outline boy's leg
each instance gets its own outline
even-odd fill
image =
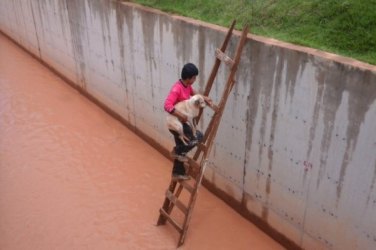
[[[187,159],[188,158],[185,158],[186,153],[188,152],[200,142],[201,142],[203,138],[203,134],[199,131],[196,132],[196,136],[193,136],[193,133],[191,129],[187,124],[183,124],[184,133],[190,140],[187,146],[181,140],[177,132],[170,130],[170,131],[174,136],[176,146],[174,148],[172,154],[175,159],[174,162],[172,171],[172,175],[174,178],[181,179],[185,179],[185,180],[189,178],[190,177],[186,176],[185,170],[184,163]]]
[[[172,173],[173,178],[181,179],[184,180],[188,179],[188,176],[186,176],[184,164],[184,153],[183,155],[184,144],[179,137],[178,133],[174,131],[170,130],[170,131],[174,136],[175,143],[176,145],[173,150],[172,154],[175,159],[174,158]]]
[[[178,175],[184,175],[186,174],[185,171],[184,163],[183,162],[178,160],[179,159],[175,159],[173,165],[172,174],[173,176]]]
[[[186,137],[190,140],[188,143],[188,145],[186,145],[182,142],[178,136],[175,136],[178,134],[174,131],[170,131],[174,134],[176,145],[175,150],[176,155],[184,155],[187,153],[197,145],[199,141],[193,134],[193,132],[190,126],[184,123],[183,126],[183,130]]]

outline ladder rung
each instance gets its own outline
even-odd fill
[[[189,161],[188,162],[191,168],[192,167],[196,169],[200,169],[200,165],[194,160],[192,158],[188,158]]]
[[[194,189],[192,186],[187,183],[189,182],[183,181],[185,182],[180,182],[180,186],[181,184],[188,192],[193,193]]]
[[[179,233],[182,233],[183,230],[181,226],[179,226],[179,225],[176,221],[172,219],[168,213],[163,209],[161,207],[160,212],[171,224],[172,224]]]
[[[207,105],[215,112],[217,112],[219,108],[218,109],[218,105],[212,104],[211,105]]]
[[[228,56],[219,49],[217,48],[215,52],[216,56],[216,58],[217,58],[226,64],[230,66],[232,66],[234,63],[234,61]]]
[[[198,150],[200,150],[204,152],[208,151],[207,150],[207,148],[205,144],[201,143],[196,146],[200,149]]]
[[[167,190],[166,193],[166,197],[173,203],[185,214],[187,214],[188,210],[186,206],[179,200],[178,199],[170,190]]]

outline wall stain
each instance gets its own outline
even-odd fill
[[[128,32],[127,35],[129,41],[128,45],[130,53],[130,58],[128,58],[128,61],[133,62],[129,64],[133,73],[131,74],[133,82],[134,88],[135,90],[136,88],[137,80],[135,68],[135,51],[136,51],[134,39],[134,24],[133,22],[134,18],[134,14],[136,11],[134,7],[125,6],[123,11],[125,19],[125,23],[127,27]],[[132,102],[132,106],[133,106],[135,110],[135,96],[137,96],[137,93],[131,93],[127,96],[128,98],[133,95],[133,98],[130,98]],[[133,115],[134,127],[136,127],[137,120],[136,117],[136,112],[133,112]],[[128,91],[131,87],[127,85],[127,86]],[[123,25],[122,23],[123,27],[124,29],[124,23]],[[129,106],[129,101],[128,104]]]
[[[259,164],[256,168],[260,169],[261,167],[262,155],[266,130],[267,116],[271,107],[271,96],[273,88],[274,76],[273,74],[268,74],[270,69],[273,73],[277,63],[276,59],[272,64],[268,63],[271,57],[276,57],[273,47],[260,46],[260,43],[255,42],[250,51],[251,63],[251,83],[252,83],[247,101],[248,108],[246,114],[246,148],[244,160],[244,170],[245,172],[248,164],[249,153],[251,152],[253,134],[253,130],[258,111],[260,98],[261,98],[262,119],[260,127],[259,157]],[[265,221],[267,221],[268,214],[268,210],[267,206],[263,206],[262,216]],[[268,195],[270,192],[270,178],[268,178],[265,190]],[[268,68],[264,66],[268,64]],[[257,179],[259,179],[259,175],[257,175]],[[242,182],[246,182],[244,178]]]
[[[267,204],[262,204],[262,208],[261,217],[263,220],[263,221],[267,222],[268,221],[268,217],[269,211]]]
[[[343,93],[345,89],[346,83],[346,79],[344,76],[345,71],[344,67],[339,64],[331,64],[332,69],[328,71],[325,67],[325,73],[320,72],[318,75],[325,74],[324,79],[324,90],[322,102],[323,114],[324,129],[323,134],[321,141],[321,146],[320,161],[316,186],[318,188],[321,180],[323,180],[327,165],[327,160],[329,156],[329,152],[334,128],[336,115],[340,106],[342,102]],[[319,67],[319,72],[322,68]]]
[[[275,131],[277,120],[277,116],[279,109],[280,83],[280,79],[282,74],[282,70],[285,62],[284,59],[284,52],[282,52],[280,57],[278,57],[278,48],[274,47],[270,47],[267,60],[273,62],[268,64],[269,68],[275,74],[267,74],[265,73],[267,77],[262,78],[267,82],[260,83],[267,88],[262,88],[262,95],[268,98],[266,103],[263,104],[267,107],[263,107],[262,124],[262,130],[261,137],[262,141],[260,146],[261,150],[263,150],[266,123],[266,117],[269,113],[270,109],[272,109],[271,123],[271,127],[269,137],[269,145],[267,145],[268,169],[268,174],[266,178],[266,188],[265,186],[266,196],[265,198],[268,202],[271,189],[271,182],[272,180],[271,175],[273,164],[273,148]],[[267,222],[268,216],[268,203],[263,205],[262,212],[262,218]],[[271,96],[274,91],[273,101],[271,100]],[[259,158],[261,157],[262,151],[259,153]],[[271,57],[276,58],[272,61]]]
[[[250,49],[245,51],[248,58],[250,58],[250,68],[248,69],[250,72],[250,78],[249,91],[246,102],[247,102],[247,107],[245,117],[245,134],[246,132],[245,145],[244,159],[243,168],[243,187],[245,186],[247,173],[247,168],[250,160],[249,160],[251,153],[253,138],[253,128],[254,128],[258,110],[258,106],[260,89],[260,85],[258,80],[258,76],[257,72],[262,66],[257,60],[260,56],[260,43],[253,41],[252,42]],[[247,201],[247,193],[243,190],[241,203],[246,205]],[[260,176],[256,175],[257,181],[259,181],[259,177]],[[256,168],[259,169],[259,167]]]
[[[163,61],[164,49],[164,36],[165,30],[164,28],[166,23],[169,23],[167,22],[166,21],[166,16],[162,15],[160,15],[159,18],[159,35],[160,53],[160,61],[159,63],[160,65],[166,62]],[[159,74],[159,88],[162,89],[164,88],[165,84],[162,79],[163,74],[165,74],[165,72],[163,72]],[[168,26],[167,25],[166,30],[168,30]]]
[[[323,70],[317,70],[316,73],[317,90],[312,119],[312,124],[309,131],[308,150],[307,149],[306,159],[310,159],[311,154],[313,146],[313,142],[315,138],[316,130],[317,125],[322,104],[323,95],[324,91],[325,73]],[[306,180],[307,171],[305,171],[304,173],[303,180],[303,184],[304,182],[305,184]]]
[[[198,45],[197,43],[199,60],[198,63],[199,72],[198,87],[193,88],[199,93],[203,94],[205,89],[206,84],[205,69],[205,56],[207,51],[206,50],[206,35],[208,31],[208,29],[203,27],[204,26],[199,26],[198,31]],[[200,119],[199,123],[201,127],[205,124],[205,115],[202,115]]]
[[[373,172],[373,175],[369,191],[367,196],[367,200],[366,204],[368,207],[370,199],[371,198],[371,194],[374,189],[376,180],[376,160],[375,160]]]
[[[40,25],[41,27],[38,31],[42,32],[41,33],[43,42],[46,42],[45,31],[45,24],[42,15],[44,13],[46,13],[44,9],[44,5],[47,4],[45,0],[44,2],[43,0],[41,1],[37,1],[37,3],[38,11],[37,11]],[[42,57],[42,52],[41,54],[41,59]]]
[[[21,27],[19,19],[18,12],[17,10],[19,9],[16,5],[15,7],[16,3],[15,1],[10,1],[10,5],[12,5],[12,11],[14,14],[14,21],[13,19],[14,24],[15,24],[19,27]],[[40,11],[40,8],[39,10],[39,14],[42,13],[44,13]],[[39,3],[38,6],[39,7]],[[39,16],[40,18],[40,15]]]
[[[327,162],[329,155],[329,151],[331,146],[336,115],[342,102],[343,93],[346,91],[349,95],[348,116],[348,124],[346,130],[346,147],[339,173],[336,190],[337,198],[336,202],[337,206],[341,196],[342,188],[347,169],[352,159],[352,155],[356,147],[361,124],[364,122],[365,115],[371,105],[376,98],[376,85],[368,84],[374,81],[370,77],[376,78],[370,71],[363,72],[352,68],[348,66],[334,62],[328,64],[322,65],[322,60],[316,64],[316,78],[318,86],[315,105],[312,120],[313,124],[310,129],[308,150],[307,153],[307,160],[310,156],[312,151],[312,145],[315,138],[316,128],[320,112],[323,112],[323,118],[324,128],[321,140],[320,155],[320,161],[316,185],[316,188],[318,188],[325,175],[327,167]],[[363,79],[363,81],[357,81],[357,79]]]
[[[154,31],[156,23],[158,23],[157,16],[157,15],[150,13],[147,15],[141,15],[142,28],[144,44],[144,52],[145,60],[148,65],[148,71],[146,75],[150,76],[149,77],[149,81],[152,82],[154,78],[153,75],[153,69],[157,69],[156,56],[154,53],[155,51]],[[151,97],[153,100],[154,96],[154,91],[152,86],[149,88],[151,92]]]
[[[250,84],[249,93],[247,97],[246,122],[246,138],[245,143],[244,170],[248,165],[248,161],[251,152],[253,140],[253,132],[255,124],[258,111],[259,104],[260,91],[261,87],[259,83],[259,74],[256,73],[264,66],[257,60],[260,58],[260,43],[255,41],[252,44],[250,52],[248,55],[251,59],[250,69],[249,69],[251,77]],[[256,177],[259,178],[259,176]]]
[[[200,69],[199,76],[199,82],[198,80],[199,88],[197,89],[196,87],[196,90],[199,90],[202,94],[204,91],[206,77],[205,76],[205,71],[202,69],[205,69],[205,65],[206,45],[206,33],[208,32],[207,28],[202,27],[204,26],[199,26],[198,29],[198,45],[197,43],[199,60],[198,63],[198,68]]]
[[[160,44],[163,45],[164,43],[164,39],[163,34],[166,33],[168,34],[170,31],[171,21],[170,23],[169,18],[163,15],[162,14],[159,18],[159,22],[160,38]],[[161,47],[163,47],[162,45]]]
[[[376,99],[376,75],[369,71],[362,71],[359,69],[351,68],[346,70],[346,74],[348,79],[346,86],[346,89],[349,93],[349,99],[348,112],[349,124],[346,131],[347,137],[346,144],[346,148],[341,167],[339,177],[339,182],[337,186],[337,205],[342,193],[342,188],[347,169],[349,164],[352,159],[352,155],[356,147],[361,124],[363,124],[366,114],[372,104]]]
[[[239,64],[236,82],[239,82],[235,84],[235,93],[239,93],[238,87],[239,88],[240,87],[238,83],[243,83],[243,91],[245,92],[248,88],[250,89],[251,81],[249,72],[249,68],[244,65],[250,65],[251,61],[250,57],[246,56],[240,60],[244,63]],[[244,150],[243,155],[244,155],[243,164],[243,170],[242,183],[241,183],[243,188],[242,193],[242,203],[246,203],[247,196],[249,196],[244,190],[246,180],[244,179],[247,175],[247,160],[246,156],[247,150]],[[244,47],[243,50],[243,55],[250,55],[251,53],[251,43],[247,42]],[[234,102],[234,105],[232,105],[232,113],[234,113],[238,112],[237,102]],[[248,110],[247,109],[244,115],[244,126],[246,127],[247,125],[247,114]],[[249,94],[247,97],[247,103],[249,100]],[[225,38],[218,38],[219,40],[223,40]],[[231,57],[227,51],[224,52]],[[237,152],[239,153],[239,160],[240,158],[241,152]],[[246,93],[241,93],[245,96]],[[245,130],[247,132],[246,128]]]
[[[273,81],[274,96],[273,99],[273,105],[271,121],[271,131],[269,137],[268,158],[269,162],[268,169],[269,172],[267,180],[267,196],[270,192],[271,186],[271,175],[273,163],[275,131],[278,119],[279,107],[280,97],[281,93],[280,92],[282,73],[285,64],[284,55],[285,55],[284,50],[278,49],[280,48],[275,48],[276,52],[275,51],[276,58],[275,75]]]
[[[105,60],[106,65],[108,68],[108,62],[107,58],[108,58],[106,47],[107,48],[108,46],[110,53],[112,53],[111,46],[111,40],[110,27],[109,18],[111,14],[112,6],[111,8],[112,1],[104,0],[88,0],[87,2],[90,10],[90,14],[94,14],[94,18],[95,20],[98,16],[100,18],[100,22],[102,33],[101,33],[104,46]],[[112,54],[110,58],[113,58]],[[112,3],[115,4],[116,7],[116,3]]]
[[[79,79],[78,80],[78,84],[84,89],[86,89],[86,80],[85,76],[86,70],[84,51],[84,47],[83,43],[85,39],[83,35],[85,31],[85,27],[87,27],[86,22],[86,16],[85,3],[82,1],[66,0],[66,5],[69,21],[71,36],[73,49],[73,53],[75,60],[76,68]]]
[[[274,75],[269,72],[275,72],[276,60],[271,60],[271,58],[276,56],[272,50],[270,46],[261,46],[260,49],[260,54],[259,63],[263,65],[263,66],[268,65],[268,67],[261,67],[258,72],[258,79],[257,84],[261,85],[260,89],[261,107],[262,111],[261,116],[261,122],[259,134],[260,134],[259,151],[258,157],[260,166],[262,165],[262,156],[264,148],[268,147],[267,142],[265,142],[265,137],[267,126],[267,120],[271,106],[271,97],[273,90],[273,81]],[[272,63],[269,62],[272,61]]]
[[[245,43],[240,61],[241,62],[238,66],[237,72],[235,76],[235,84],[233,88],[233,93],[234,101],[230,107],[232,108],[231,113],[233,118],[236,119],[236,115],[239,113],[239,109],[242,110],[243,99],[247,96],[247,90],[249,87],[251,81],[250,78],[249,69],[248,65],[250,65],[251,61],[249,57],[243,55],[249,55],[251,52],[251,42]],[[231,58],[235,57],[235,55],[231,55],[227,52],[224,52]],[[230,69],[227,65],[226,68]],[[245,113],[243,117],[245,117]]]
[[[68,23],[69,21],[67,17],[67,15],[66,10],[67,10],[65,1],[57,1],[58,5],[58,8],[57,8],[60,20],[61,23],[64,24]],[[66,27],[65,25],[61,25],[61,28],[65,42],[68,42],[67,35]]]
[[[39,33],[37,28],[34,11],[33,5],[31,0],[29,3],[30,3],[30,8],[32,16],[33,24],[34,24],[35,34],[37,42],[37,45],[39,58],[42,58],[40,44],[38,33]]]
[[[127,84],[127,78],[126,67],[125,63],[128,59],[128,55],[125,55],[125,49],[124,49],[127,44],[124,43],[124,30],[125,16],[123,7],[125,6],[120,3],[121,2],[116,2],[116,5],[114,5],[114,8],[116,12],[116,20],[118,36],[120,56],[121,72],[122,82],[121,86],[124,91],[125,95],[125,102],[124,100],[125,107],[127,111],[128,121],[131,121],[131,114],[129,105],[130,101],[129,96],[130,95]]]
[[[176,22],[172,23],[172,30],[174,46],[176,51],[176,55],[182,64],[189,63],[192,57],[193,39],[193,35],[198,31],[198,27],[193,24],[184,22],[185,21],[180,20],[176,20]],[[191,63],[197,64],[197,62],[193,62]],[[183,64],[182,66],[178,68],[182,68]]]
[[[302,73],[304,69],[305,65],[304,63],[302,66],[301,57],[301,52],[291,50],[290,52],[289,50],[286,56],[286,62],[288,62],[286,65],[286,76],[285,80],[286,86],[286,91],[285,98],[286,96],[285,103],[288,96],[287,93],[288,91],[290,98],[290,104],[291,104],[294,97],[295,87],[298,74],[299,70]]]

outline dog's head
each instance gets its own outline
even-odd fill
[[[207,105],[206,104],[205,100],[203,96],[199,94],[197,94],[193,96],[192,95],[191,100],[192,102],[195,107],[199,108],[203,108]]]

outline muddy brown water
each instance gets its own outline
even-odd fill
[[[175,249],[179,235],[170,224],[157,227],[156,223],[169,180],[172,163],[119,122],[110,116],[71,87],[60,78],[0,33],[0,249]],[[185,243],[180,249],[284,249],[280,245],[201,186]]]

